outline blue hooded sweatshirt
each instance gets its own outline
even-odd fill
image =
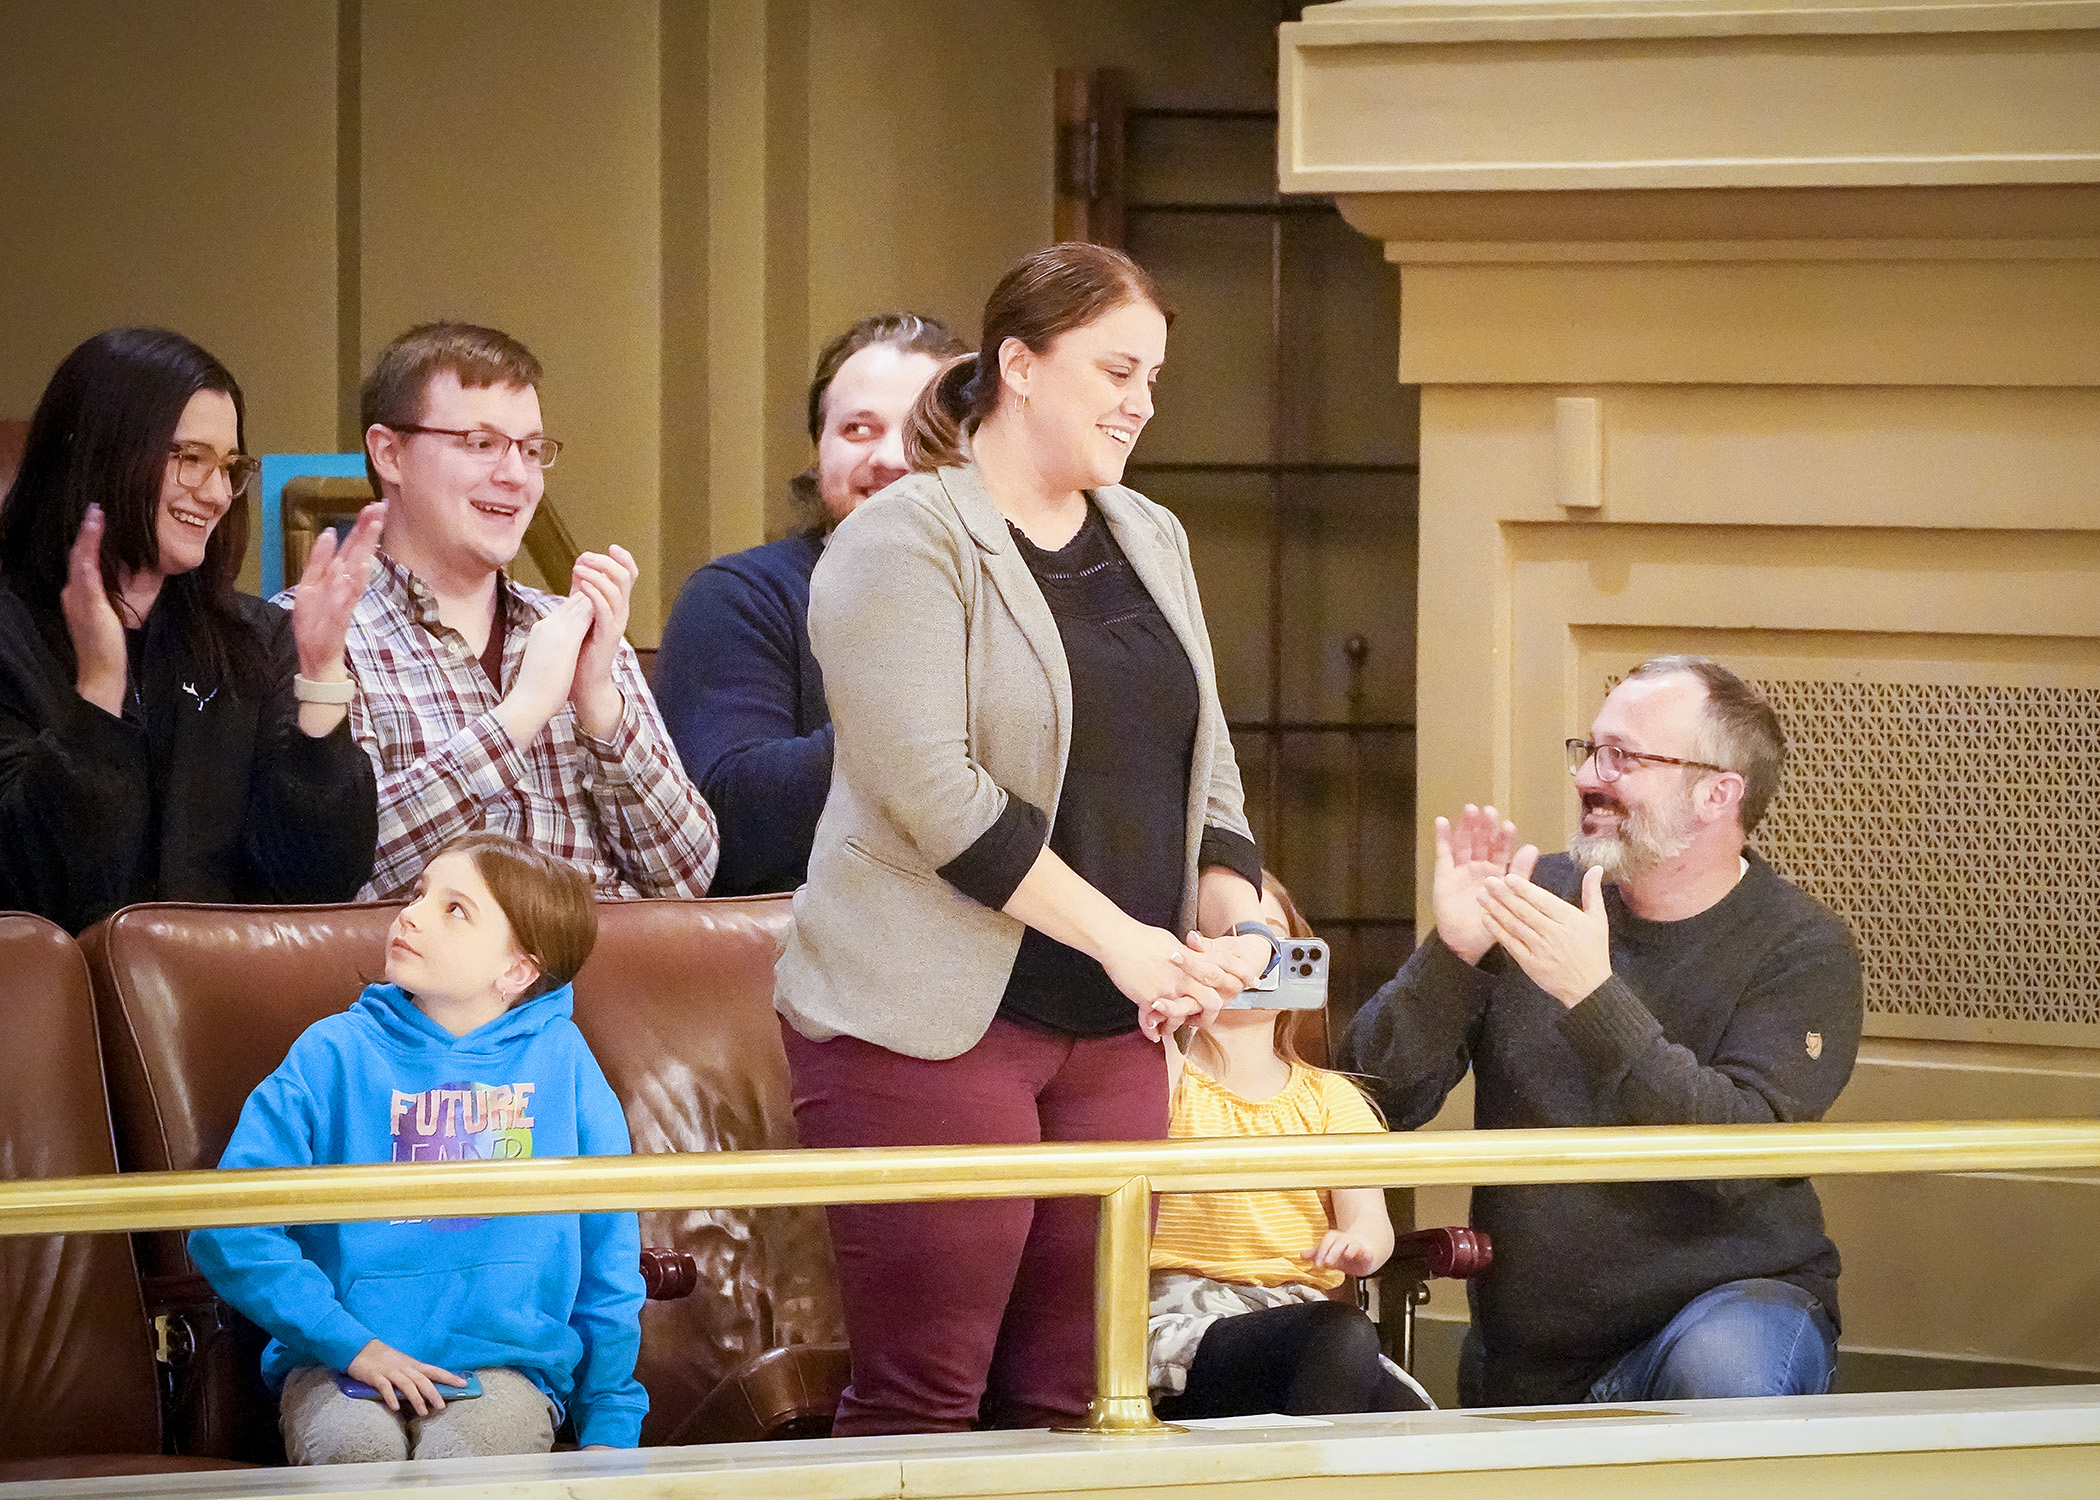
[[[372,1338],[451,1371],[503,1366],[526,1375],[574,1418],[579,1443],[635,1447],[648,1401],[635,1375],[643,1294],[637,1217],[626,1213],[424,1220],[193,1231],[190,1255],[222,1297],[273,1335],[263,1357],[264,1379],[277,1390],[292,1369],[318,1364],[341,1372]],[[464,1037],[455,1037],[421,1012],[398,986],[370,985],[347,1012],[321,1020],[300,1036],[282,1065],[251,1094],[219,1166],[224,1169],[411,1161],[627,1154],[632,1149],[623,1113],[573,1019],[568,985],[517,1005]]]

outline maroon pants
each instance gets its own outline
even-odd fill
[[[851,1353],[851,1379],[833,1429],[838,1436],[967,1430],[976,1425],[1041,1427],[1074,1422],[1084,1415],[1094,1387],[1093,1269],[1098,1199],[1076,1197],[835,1206],[828,1210]],[[996,1019],[982,1040],[961,1056],[940,1062],[911,1058],[849,1036],[812,1043],[783,1022],[800,1142],[809,1148],[1164,1139],[1168,1129],[1168,1102],[1162,1049],[1136,1032],[1101,1040],[1065,1037]]]

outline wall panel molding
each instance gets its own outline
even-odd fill
[[[1735,262],[1426,263],[1408,265],[1403,274],[1400,380],[1428,384],[1587,382],[1741,384],[2100,386],[2100,258],[1919,260],[1814,259]]]

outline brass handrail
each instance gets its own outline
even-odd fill
[[[1096,1268],[1097,1390],[1087,1427],[1101,1433],[1155,1432],[1145,1362],[1147,1204],[1151,1193],[1302,1187],[1489,1185],[2100,1167],[2100,1120],[2050,1120],[1524,1130],[1124,1143],[880,1148],[362,1165],[287,1169],[122,1174],[0,1183],[0,1235],[121,1232],[404,1217],[442,1217],[1094,1195],[1103,1199]]]

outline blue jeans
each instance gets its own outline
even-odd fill
[[[1768,1279],[1746,1279],[1716,1287],[1691,1301],[1653,1338],[1627,1353],[1590,1388],[1588,1401],[1609,1402],[1820,1394],[1828,1392],[1836,1371],[1836,1331],[1819,1301],[1791,1283]]]

